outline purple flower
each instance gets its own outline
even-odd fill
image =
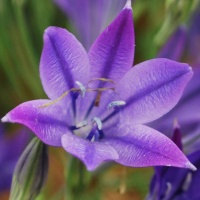
[[[177,60],[181,60],[181,57],[191,57],[191,53],[193,55],[193,60],[190,62],[193,67],[194,75],[191,80],[186,89],[180,101],[176,107],[175,107],[168,113],[164,116],[150,124],[150,126],[160,131],[169,136],[173,132],[172,127],[174,119],[177,119],[181,127],[183,136],[187,135],[187,140],[184,136],[184,140],[188,142],[192,138],[197,137],[197,130],[199,135],[200,125],[200,108],[199,104],[200,100],[200,64],[199,55],[192,53],[196,48],[197,53],[198,44],[200,49],[200,43],[197,42],[200,37],[200,27],[196,25],[200,20],[200,16],[199,12],[194,15],[192,19],[192,25],[189,30],[182,26],[178,28],[163,48],[159,54],[159,57],[165,57],[171,59]],[[189,51],[185,53],[186,47],[190,47]],[[193,45],[193,50],[191,47]]]
[[[94,41],[98,36],[105,28],[117,15],[124,6],[126,2],[126,0],[54,0],[55,2],[66,15],[69,16],[75,27],[77,31],[77,34],[78,38],[83,45],[86,49],[87,50],[89,49]]]
[[[171,140],[159,132],[142,124],[152,121],[160,117],[170,110],[179,100],[185,87],[193,74],[191,68],[186,64],[176,62],[166,59],[154,59],[138,64],[132,68],[134,53],[134,35],[131,4],[128,0],[126,6],[119,15],[101,34],[96,40],[90,49],[88,55],[82,46],[73,35],[63,28],[51,27],[47,28],[44,34],[44,45],[40,63],[40,74],[43,87],[50,100],[37,100],[26,102],[18,106],[1,119],[4,122],[14,122],[23,124],[29,127],[44,143],[55,146],[62,146],[68,152],[82,160],[86,165],[88,170],[93,170],[104,161],[113,161],[127,166],[138,167],[165,165],[190,168],[194,170],[195,168]]]
[[[147,200],[188,200],[188,199],[192,200],[196,200],[200,199],[199,185],[200,171],[200,151],[196,151],[188,155],[188,159],[192,161],[195,165],[197,167],[197,171],[193,171],[186,169],[180,169],[172,167],[156,167],[155,169],[155,173],[152,179],[150,187],[150,193],[147,198]],[[173,140],[181,149],[181,141],[180,128],[176,128],[174,134],[174,138],[177,138],[174,140],[173,138]]]
[[[0,181],[0,191],[5,190],[9,190],[11,185],[13,171],[14,171],[15,164],[16,164],[19,157],[28,142],[28,137],[27,131],[23,130],[18,133],[14,136],[8,137],[5,133],[4,127],[0,123]]]

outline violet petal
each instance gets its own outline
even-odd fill
[[[76,86],[74,81],[78,81],[83,84],[87,82],[89,77],[88,78],[89,70],[89,64],[88,57],[86,52],[82,46],[74,36],[66,30],[61,28],[55,27],[49,27],[45,30],[44,37],[44,44],[40,64],[40,74],[43,87],[46,93],[51,100],[56,99],[62,95],[66,91]]]
[[[99,166],[102,162],[112,160],[118,159],[118,155],[115,149],[108,144],[107,144],[100,142],[92,142],[88,140],[83,139],[77,136],[70,133],[68,133],[62,136],[62,145],[66,151],[72,154],[83,161],[89,171],[93,170]]]
[[[112,81],[117,81],[131,68],[133,64],[134,52],[134,31],[133,26],[132,11],[131,7],[127,5],[121,12],[118,16],[101,34],[96,40],[92,46],[89,51],[89,56],[91,63],[92,71],[92,75],[91,73],[92,78],[106,78],[114,80]]]
[[[62,109],[63,108],[58,105],[60,104],[56,104],[43,108],[39,107],[51,102],[50,100],[33,100],[35,101],[31,101],[23,103],[18,106],[12,110],[5,116],[2,118],[2,122],[6,122],[19,123],[25,125],[31,129],[44,143],[54,146],[61,146],[61,137],[68,129],[67,118],[68,120],[69,115],[66,114],[66,110]]]
[[[169,136],[170,136],[173,131],[172,128],[173,120],[177,118],[180,125],[182,130],[182,134],[184,135],[188,133],[192,133],[198,124],[200,120],[200,108],[199,104],[200,100],[200,91],[199,93],[200,87],[200,78],[199,80],[200,74],[200,68],[196,67],[198,68],[193,68],[194,75],[185,90],[182,97],[181,98],[179,103],[172,110],[162,117],[155,121],[150,124],[150,126]]]
[[[116,150],[119,155],[119,159],[115,160],[117,162],[123,165],[128,166],[134,167],[157,166],[163,165],[166,166],[172,166],[188,168],[195,170],[196,168],[191,164],[187,158],[177,146],[167,137],[161,133],[155,130],[143,125],[130,124],[124,125],[117,127],[112,135],[106,135],[105,142],[111,146]]]
[[[114,0],[58,0],[54,0],[55,2],[66,15],[70,17],[73,24],[77,30],[78,34],[78,37],[81,42],[87,50],[89,49],[91,45],[98,36],[100,33],[106,26],[108,24],[113,20],[123,7],[125,4],[126,0]]]
[[[180,98],[187,84],[191,78],[193,74],[191,68],[186,64],[180,63],[162,58],[164,59],[153,59],[139,64],[133,67],[120,81],[116,89],[116,93],[120,94],[116,98],[126,101],[126,106],[123,107],[121,114],[123,117],[122,121],[128,121],[131,115],[131,121],[138,123],[144,123],[152,121],[160,117],[166,113],[176,105]]]

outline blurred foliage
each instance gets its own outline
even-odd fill
[[[0,115],[2,116],[12,108],[21,103],[28,100],[46,98],[39,77],[39,61],[43,43],[42,39],[44,30],[49,26],[55,26],[66,27],[71,30],[64,15],[54,4],[52,0],[0,0],[0,76],[1,82],[0,86],[1,96],[1,104]],[[71,174],[76,174],[76,171],[72,171],[68,175],[64,173],[63,165],[66,165],[66,153],[62,150],[58,149],[50,149],[50,171],[46,186],[42,191],[37,200],[48,199],[62,199],[68,186],[64,184],[64,177],[69,181],[71,181],[75,191],[77,190],[75,184],[80,176],[84,176],[84,181],[79,188],[87,188],[82,194],[82,199],[134,199],[143,199],[148,190],[148,186],[151,173],[151,169],[138,169],[126,168],[118,165],[110,166],[103,172],[88,172],[82,168],[83,175],[78,175],[72,178]],[[136,48],[135,63],[140,62],[155,57],[161,45],[165,43],[167,39],[180,23],[186,23],[200,0],[182,0],[178,1],[174,0],[164,0],[166,1],[154,0],[148,1],[134,0],[133,7],[136,41]],[[67,159],[68,167],[71,159]]]

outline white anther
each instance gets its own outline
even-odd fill
[[[93,118],[93,122],[95,122],[96,123],[99,130],[103,129],[102,128],[102,123],[100,119],[101,118],[95,117]]]
[[[114,101],[110,103],[109,103],[107,107],[109,109],[110,109],[117,106],[122,106],[126,104],[126,102],[124,101]]]
[[[88,124],[87,120],[85,120],[81,122],[76,125],[76,128],[80,128],[86,126]]]
[[[81,92],[81,96],[84,97],[86,92],[86,89],[81,82],[77,81],[75,82],[80,88]]]

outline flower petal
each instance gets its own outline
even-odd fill
[[[111,22],[120,11],[123,7],[125,4],[126,0],[115,0],[114,4],[113,5],[113,0],[81,0],[83,1],[77,0],[54,0],[55,2],[66,15],[70,17],[73,22],[73,24],[77,30],[78,34],[78,37],[86,49],[88,49],[100,33],[105,27],[107,23]]]
[[[126,102],[126,104],[121,111],[122,120],[127,121],[131,120],[132,122],[139,123],[144,123],[152,121],[160,117],[166,113],[176,105],[182,94],[185,87],[191,78],[193,74],[191,68],[187,64],[179,63],[166,59],[151,59],[153,60],[146,61],[135,66],[121,79],[119,83],[116,87],[117,98]]]
[[[158,57],[161,57],[170,59],[178,61],[181,57],[183,54],[186,43],[187,36],[187,31],[185,26],[180,26],[173,34],[169,39],[165,45],[163,47],[159,53]]]
[[[88,81],[89,68],[89,64],[88,57],[86,52],[82,46],[74,36],[66,30],[61,28],[55,27],[50,27],[45,30],[44,37],[44,44],[41,58],[40,63],[40,74],[43,87],[46,93],[50,99],[55,99],[61,96],[65,92],[75,86],[75,81],[79,81],[83,84]]]
[[[92,142],[81,138],[77,136],[70,133],[69,133],[62,136],[62,145],[66,151],[72,154],[83,161],[89,171],[93,170],[99,166],[102,162],[111,160],[118,159],[118,155],[115,149],[109,145],[101,142]]]
[[[3,123],[4,122],[8,122],[19,123],[24,125],[28,127],[45,143],[54,146],[61,146],[61,137],[67,130],[68,132],[68,126],[67,121],[68,115],[66,114],[66,110],[62,109],[63,108],[58,105],[60,104],[56,104],[43,108],[39,107],[52,102],[49,100],[33,100],[35,101],[31,101],[23,103],[18,106],[12,110],[5,116],[1,119]]]
[[[131,68],[133,64],[134,52],[134,34],[132,14],[132,10],[129,4],[125,6],[125,7],[115,20],[106,28],[96,40],[89,51],[89,57],[91,62],[92,68],[92,75],[91,73],[92,78],[106,78],[114,80],[112,81],[117,81]]]
[[[154,183],[153,188],[150,188],[150,193],[149,198],[150,200],[153,195],[158,198],[156,199],[161,199],[163,198],[167,200],[176,199],[176,200],[191,199],[198,199],[200,198],[200,194],[197,194],[199,180],[200,174],[199,167],[200,169],[200,151],[197,151],[187,156],[192,163],[194,163],[198,170],[192,172],[191,170],[185,169],[180,169],[172,167],[156,167],[155,169],[155,173],[152,179]],[[170,189],[166,186],[170,184]],[[188,198],[183,198],[186,197]]]
[[[200,78],[199,80],[200,74],[200,68],[196,67],[198,68],[193,68],[194,74],[186,89],[183,94],[182,98],[181,98],[179,103],[169,112],[165,115],[157,120],[149,124],[149,126],[150,126],[169,136],[172,132],[172,126],[174,119],[177,119],[181,127],[182,133],[185,134],[194,132],[194,130],[199,123],[200,119],[200,108],[199,104],[200,100]]]
[[[186,157],[174,143],[167,137],[161,133],[155,130],[143,125],[136,125],[126,124],[120,126],[114,130],[113,134],[109,136],[108,133],[104,141],[111,146],[116,150],[119,155],[119,159],[115,160],[117,162],[123,165],[128,166],[135,167],[158,166],[162,165],[167,166],[172,166],[188,168],[195,170],[196,169],[189,161]]]

